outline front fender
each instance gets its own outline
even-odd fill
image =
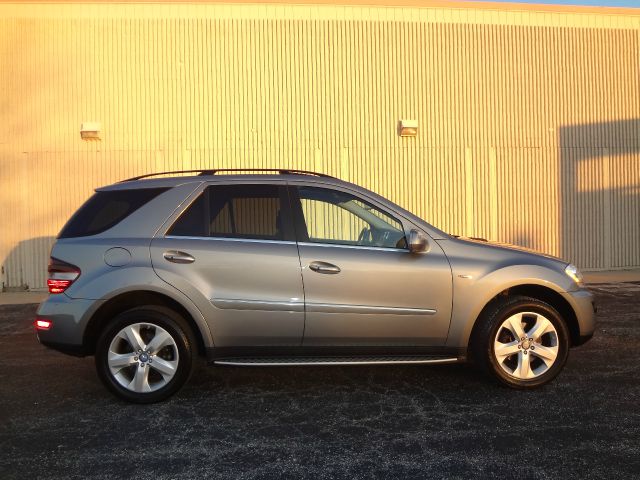
[[[466,272],[456,271],[453,275],[453,301],[452,318],[447,341],[447,346],[462,348],[466,348],[473,327],[483,308],[496,296],[503,291],[513,287],[525,285],[533,285],[545,287],[562,294],[574,288],[576,284],[566,275],[551,268],[539,265],[523,265],[507,266],[484,274],[480,272]]]

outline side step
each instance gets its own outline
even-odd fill
[[[431,356],[345,356],[341,357],[254,357],[222,358],[214,360],[212,363],[216,365],[245,366],[305,366],[316,365],[320,366],[337,365],[376,365],[399,364],[440,364],[457,363],[460,359],[453,357]]]

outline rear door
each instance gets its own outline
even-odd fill
[[[450,265],[442,250],[435,241],[431,241],[427,252],[413,254],[407,250],[406,237],[413,225],[374,201],[348,189],[318,184],[296,184],[292,181],[291,194],[304,284],[306,314],[303,345],[327,346],[439,346],[445,343],[451,317],[452,285]]]
[[[304,328],[304,302],[299,259],[292,224],[290,206],[285,184],[277,181],[270,183],[252,183],[244,182],[214,183],[205,186],[191,197],[189,205],[173,216],[173,222],[152,240],[151,249],[153,266],[158,275],[190,297],[202,311],[209,324],[217,347],[285,345],[300,345]]]

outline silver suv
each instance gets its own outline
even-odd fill
[[[168,398],[186,382],[198,355],[217,365],[273,366],[278,365],[427,364],[470,361],[502,383],[515,388],[533,388],[551,381],[565,365],[570,347],[582,344],[593,335],[595,306],[577,269],[562,260],[478,239],[463,239],[446,234],[395,204],[361,187],[324,175],[295,170],[251,171],[207,170],[144,175],[99,189],[63,227],[51,252],[48,285],[51,295],[39,307],[35,324],[40,343],[67,353],[94,356],[98,375],[111,392],[132,402],[149,403]]]

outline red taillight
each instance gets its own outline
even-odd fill
[[[36,318],[34,324],[37,330],[49,330],[52,326],[52,321],[46,319],[40,318]]]
[[[73,265],[55,258],[51,257],[49,261],[48,271],[49,275],[47,282],[49,293],[54,294],[58,294],[62,293],[79,277],[81,272],[79,268]]]
[[[57,294],[62,293],[72,284],[72,280],[64,280],[48,279],[47,282],[49,293],[53,294]]]

